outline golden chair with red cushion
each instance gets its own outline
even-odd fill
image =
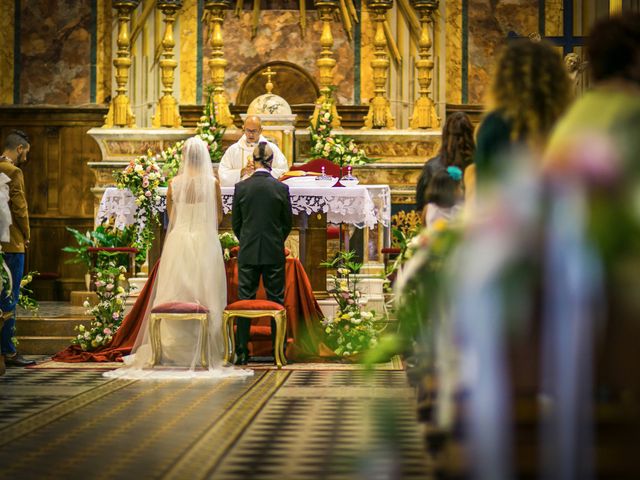
[[[284,353],[284,344],[286,337],[287,320],[285,307],[279,304],[268,300],[240,300],[227,305],[223,313],[223,333],[225,352],[224,359],[225,363],[230,363],[234,356],[235,348],[234,321],[235,317],[242,317],[252,319],[263,317],[270,317],[274,319],[276,327],[275,343],[274,348],[274,361],[278,368],[282,368],[286,363],[286,359]]]
[[[161,361],[162,357],[162,348],[160,326],[161,320],[183,321],[186,320],[197,320],[201,323],[202,336],[201,349],[200,353],[201,359],[201,364],[204,369],[208,368],[208,348],[209,350],[208,320],[209,310],[204,306],[196,303],[180,302],[167,302],[152,308],[150,318],[150,341],[152,349],[152,366],[158,365]]]

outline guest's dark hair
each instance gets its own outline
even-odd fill
[[[474,128],[467,114],[463,112],[455,112],[447,117],[442,133],[442,141],[439,154],[444,167],[451,166],[456,166],[463,170],[471,163],[475,148],[474,133]]]
[[[611,79],[623,79],[640,85],[640,13],[625,12],[624,14],[603,19],[595,23],[587,39],[587,53],[592,76],[595,82]]]
[[[452,207],[458,203],[460,195],[459,193],[460,181],[455,179],[448,173],[446,169],[440,169],[433,177],[428,184],[425,195],[425,204],[431,203],[443,208],[447,208]]]
[[[19,146],[25,147],[29,146],[29,139],[26,133],[20,130],[12,130],[5,138],[3,144],[4,150],[15,150]]]
[[[544,145],[548,135],[556,122],[565,111],[571,100],[571,84],[563,61],[559,53],[547,42],[537,42],[527,39],[518,39],[508,43],[498,61],[491,90],[496,110],[501,110],[512,125],[512,140],[517,141],[525,141],[533,146]]]
[[[273,162],[274,155],[272,150],[266,142],[260,142],[254,149],[253,153],[253,157],[254,161],[259,162],[263,165],[266,169],[271,170],[272,160]]]

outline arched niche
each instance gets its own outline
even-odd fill
[[[319,96],[319,88],[314,78],[305,70],[294,63],[283,61],[274,61],[263,64],[251,71],[242,84],[236,98],[236,105],[249,105],[253,99],[267,92],[265,86],[267,79],[263,72],[270,67],[276,74],[271,78],[274,85],[272,93],[280,96],[286,100],[290,105],[313,104]]]

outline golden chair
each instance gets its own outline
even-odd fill
[[[157,365],[161,362],[162,356],[162,347],[160,327],[161,320],[183,321],[186,320],[196,320],[200,321],[202,336],[201,349],[200,353],[201,359],[201,364],[204,369],[208,368],[208,355],[209,343],[208,320],[209,310],[204,306],[199,304],[182,302],[170,302],[156,306],[151,310],[150,319],[150,341],[152,349],[152,361],[151,366]]]
[[[270,317],[274,319],[276,327],[275,343],[274,348],[274,361],[278,368],[280,368],[287,363],[284,353],[284,344],[286,337],[286,333],[287,321],[285,308],[281,304],[266,300],[240,300],[228,305],[223,312],[223,333],[225,352],[224,359],[225,363],[229,363],[233,360],[235,349],[234,320],[237,316],[252,319],[263,317]]]

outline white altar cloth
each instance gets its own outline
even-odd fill
[[[390,189],[388,185],[361,185],[346,187],[318,187],[317,186],[289,186],[293,213],[300,214],[326,213],[328,222],[337,224],[342,223],[352,224],[360,228],[374,228],[378,222],[388,228],[390,222],[391,210]],[[134,216],[136,209],[135,200],[129,190],[122,190],[112,187],[106,189],[101,200],[96,217],[96,225],[108,219],[113,218],[117,227],[123,228],[134,223]],[[229,214],[232,204],[234,187],[222,187],[223,211]]]

